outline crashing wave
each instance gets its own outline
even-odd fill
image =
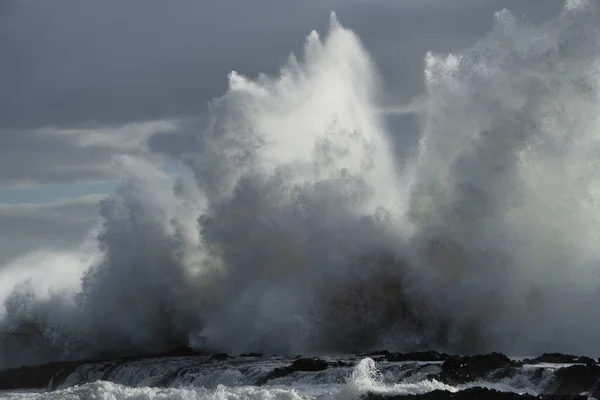
[[[314,32],[307,37],[303,60],[292,56],[277,76],[252,79],[231,72],[227,94],[212,103],[210,123],[198,136],[198,150],[185,159],[195,179],[173,182],[150,162],[130,157],[122,158],[123,184],[100,206],[104,222],[94,244],[70,255],[78,286],[21,284],[4,296],[0,327],[0,365],[9,366],[54,360],[162,351],[185,344],[234,353],[248,352],[293,353],[360,351],[372,348],[411,349],[433,348],[466,352],[500,350],[512,353],[557,351],[599,354],[600,325],[593,316],[600,302],[597,245],[600,233],[598,161],[600,44],[599,6],[593,1],[568,2],[558,17],[539,25],[526,24],[506,11],[497,12],[494,29],[470,49],[446,56],[428,54],[425,60],[425,92],[415,108],[423,128],[416,159],[402,160],[393,152],[378,101],[381,88],[376,68],[356,35],[333,19],[325,39]],[[48,255],[34,276],[57,274],[54,255]]]

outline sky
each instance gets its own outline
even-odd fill
[[[232,69],[250,77],[262,72],[275,74],[291,52],[300,54],[306,36],[313,29],[325,32],[331,10],[336,12],[341,23],[355,31],[371,54],[385,82],[384,102],[394,105],[404,104],[422,91],[424,54],[428,51],[445,53],[464,49],[491,29],[494,12],[506,8],[534,22],[555,15],[563,2],[556,0],[303,0],[170,0],[106,0],[88,3],[77,0],[1,0],[0,5],[0,266],[37,249],[62,249],[77,245],[99,222],[99,202],[117,187],[119,176],[114,157],[123,154],[143,155],[157,161],[169,175],[186,175],[181,159],[189,147],[196,145],[195,136],[202,128],[208,102],[226,91],[228,74]],[[406,140],[416,137],[414,122],[398,116],[388,122],[400,152]]]

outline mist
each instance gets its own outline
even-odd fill
[[[301,56],[291,56],[278,73],[251,78],[235,71],[228,75],[228,90],[209,104],[207,125],[196,135],[196,146],[182,160],[192,173],[189,178],[175,179],[163,173],[150,159],[122,156],[116,166],[122,178],[118,190],[100,204],[102,223],[78,251],[37,259],[28,280],[21,274],[3,275],[0,352],[2,367],[57,360],[160,351],[183,345],[214,351],[288,354],[358,352],[381,348],[405,351],[431,349],[467,353],[496,350],[519,356],[551,350],[600,355],[600,325],[593,316],[600,304],[597,244],[599,210],[595,199],[600,188],[597,176],[598,142],[599,7],[592,1],[568,1],[556,16],[544,22],[530,22],[505,10],[495,13],[493,30],[465,50],[451,54],[428,53],[424,59],[423,93],[397,108],[419,121],[416,147],[399,151],[393,142],[382,90],[385,83],[357,34],[341,25],[333,13],[327,34],[309,33]],[[58,274],[62,279],[40,279]]]

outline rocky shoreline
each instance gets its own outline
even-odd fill
[[[130,362],[153,358],[176,357],[196,357],[205,356],[206,354],[187,347],[180,347],[167,352],[154,354],[123,357],[119,358],[93,359],[89,360],[54,362],[32,366],[25,366],[0,370],[0,390],[39,389],[54,389],[64,382],[68,377],[80,367],[88,365],[101,364],[122,365]],[[220,356],[217,354],[212,357]]]
[[[453,392],[437,390],[428,393],[415,395],[394,395],[390,396],[373,394],[368,394],[363,396],[363,400],[484,400],[574,400],[588,400],[590,396],[584,395],[551,395],[535,396],[524,394],[518,394],[510,392],[504,392],[483,388],[470,388],[457,392]]]
[[[415,367],[415,373],[432,365],[439,366],[436,372],[425,375],[425,379],[434,379],[445,384],[456,386],[483,381],[490,382],[498,382],[515,376],[527,368],[533,370],[533,376],[539,375],[540,381],[545,371],[552,371],[552,380],[545,392],[538,396],[505,392],[474,386],[455,392],[436,390],[428,393],[413,395],[391,395],[368,393],[362,397],[366,400],[397,399],[420,399],[424,400],[445,399],[469,400],[474,399],[538,399],[557,400],[600,398],[600,366],[598,361],[590,358],[559,354],[544,354],[534,359],[514,360],[500,353],[466,356],[456,356],[433,351],[409,353],[394,353],[387,351],[379,351],[337,359],[331,357],[321,358],[297,356],[286,365],[272,368],[252,383],[257,386],[265,385],[274,380],[286,377],[298,372],[318,372],[333,368],[352,368],[362,359],[368,357],[380,364],[420,362],[424,364]],[[243,363],[250,359],[258,361],[266,357],[260,354],[245,354],[235,357],[222,353],[210,355],[187,348],[178,348],[166,353],[138,356],[125,357],[117,359],[55,362],[37,366],[30,366],[8,369],[0,371],[0,390],[45,389],[55,389],[64,383],[76,371],[81,368],[93,368],[97,379],[110,380],[110,374],[118,368],[142,361],[156,359],[189,359],[196,366],[207,366],[225,363]],[[169,377],[153,383],[158,386],[169,386]],[[180,376],[184,371],[175,371]]]

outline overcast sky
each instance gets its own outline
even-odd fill
[[[275,73],[292,51],[299,54],[309,30],[325,31],[330,11],[336,11],[342,24],[357,32],[373,56],[386,84],[385,96],[390,103],[401,103],[420,93],[422,86],[423,57],[426,51],[449,52],[465,48],[491,28],[494,11],[506,8],[533,21],[542,20],[556,13],[562,2],[558,0],[354,0],[106,0],[91,2],[76,0],[0,0],[0,264],[39,247],[61,248],[77,242],[97,221],[99,199],[112,191],[116,184],[112,158],[114,154],[159,154],[164,156],[166,171],[182,173],[175,160],[181,152],[193,144],[191,138],[201,121],[207,101],[225,92],[228,71],[235,70],[252,77],[260,72]],[[392,135],[414,135],[406,121],[391,121]]]

